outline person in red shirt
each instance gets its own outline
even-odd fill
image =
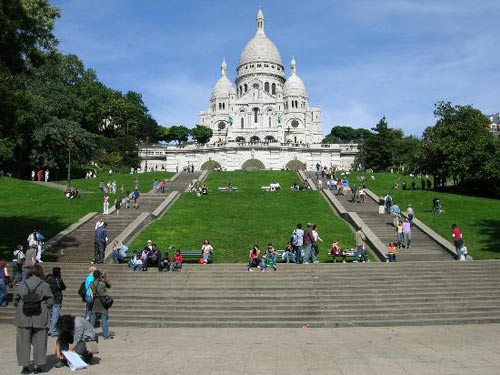
[[[173,271],[181,271],[182,267],[183,257],[180,250],[177,250],[173,258],[173,263],[171,269]]]
[[[462,232],[455,223],[451,225],[453,242],[455,247],[457,260],[460,260],[461,254],[461,250],[464,244]]]

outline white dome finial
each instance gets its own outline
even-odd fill
[[[256,20],[257,24],[257,34],[265,34],[264,31],[264,18],[263,13],[261,7],[259,7]]]
[[[293,55],[290,65],[291,69],[291,73],[294,74],[296,74],[296,62],[294,58],[294,57]]]
[[[221,76],[225,76],[226,74],[227,69],[227,65],[225,59],[226,58],[224,58],[221,65]]]

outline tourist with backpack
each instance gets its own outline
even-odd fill
[[[32,372],[36,374],[43,372],[42,366],[46,364],[47,347],[49,323],[49,311],[55,302],[49,285],[45,280],[43,268],[40,264],[35,264],[31,269],[27,279],[19,284],[17,291],[13,299],[13,303],[16,308],[15,318],[14,322],[17,328],[17,339],[16,348],[18,364],[23,367],[21,374],[28,374]],[[34,366],[33,371],[30,367],[31,346],[33,346],[33,352]]]

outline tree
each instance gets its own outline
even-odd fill
[[[469,105],[465,106],[458,105],[454,106],[448,102],[438,102],[435,106],[434,114],[438,119],[435,125],[425,129],[418,159],[421,170],[433,175],[443,183],[446,177],[452,177],[462,191],[474,189],[483,189],[498,186],[500,181],[499,162],[499,140],[489,130],[489,119],[478,110]]]
[[[212,137],[213,133],[212,129],[202,125],[196,125],[196,127],[191,130],[191,135],[196,142],[203,144],[207,143],[210,139]]]
[[[190,130],[186,127],[182,125],[177,125],[179,126],[174,126],[170,127],[168,134],[168,138],[166,140],[167,142],[176,141],[180,144],[187,141],[190,134]]]
[[[344,143],[353,141],[356,142],[361,142],[372,134],[369,130],[361,128],[356,129],[348,126],[333,126],[329,135],[324,138],[323,143],[337,143],[342,142]]]
[[[360,148],[360,152],[357,159],[357,162],[367,167],[369,167],[375,170],[387,170],[388,168],[397,164],[397,155],[398,151],[397,147],[398,143],[402,138],[403,134],[401,130],[390,128],[384,116],[377,124],[374,128],[371,129],[374,133],[367,137]]]

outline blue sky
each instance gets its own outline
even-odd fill
[[[306,1],[254,0],[51,0],[52,4],[60,8],[62,16],[57,22],[55,32],[63,52],[77,54],[87,67],[95,70],[100,80],[116,90],[140,92],[153,117],[163,126],[182,124],[191,127],[197,123],[199,111],[207,109],[212,87],[220,76],[220,65],[223,58],[227,61],[229,78],[233,80],[241,51],[255,33],[255,19],[259,5],[264,12],[266,35],[277,45],[288,75],[290,59],[294,56],[297,62],[297,72],[306,85],[310,104],[321,107],[323,132],[326,136],[334,125],[372,128],[384,114],[391,127],[401,128],[405,133],[420,136],[426,127],[435,123],[433,115],[434,103],[441,100],[463,105],[470,104],[487,114],[500,112],[500,0],[422,0],[418,1],[402,0],[312,0]]]

